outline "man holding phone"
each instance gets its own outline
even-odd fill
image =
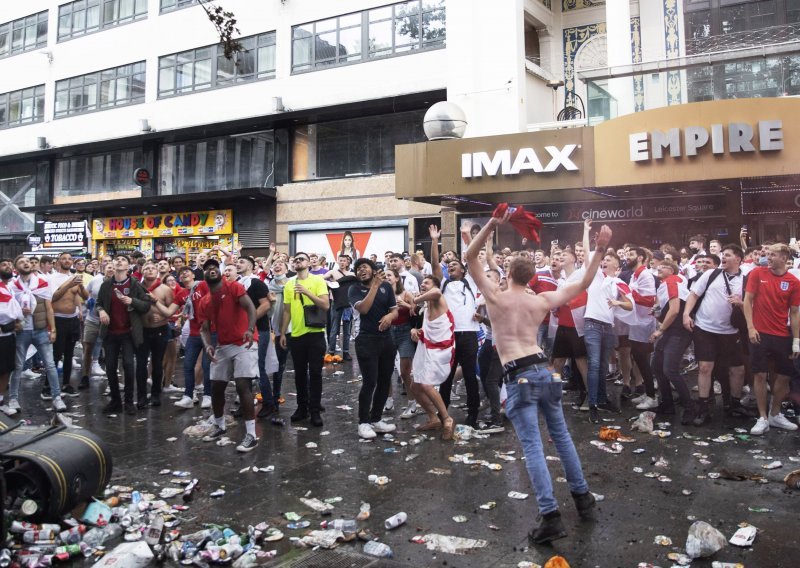
[[[103,339],[111,401],[103,411],[107,413],[116,413],[123,409],[122,399],[120,395],[118,376],[118,361],[121,352],[124,375],[124,409],[127,414],[136,414],[136,407],[133,401],[134,387],[134,353],[144,342],[143,319],[152,307],[154,300],[140,283],[129,274],[130,261],[126,255],[117,255],[114,259],[114,276],[103,282],[98,293],[97,304],[97,312],[101,326],[100,335]],[[140,397],[146,397],[146,392],[140,392]]]

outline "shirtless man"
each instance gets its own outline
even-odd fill
[[[79,313],[82,301],[88,299],[89,294],[84,285],[83,275],[70,273],[73,261],[70,253],[65,252],[60,254],[55,265],[55,269],[49,278],[50,285],[53,292],[52,305],[55,317],[56,331],[56,339],[53,346],[53,353],[56,366],[63,357],[62,390],[63,395],[74,397],[78,396],[78,391],[70,384],[73,362],[74,346],[81,338]],[[49,395],[49,387],[46,383],[42,394]]]
[[[466,258],[475,282],[483,292],[490,318],[495,324],[493,328],[495,345],[504,369],[504,380],[507,390],[506,414],[513,424],[524,451],[529,476],[535,489],[538,506],[542,519],[540,525],[529,533],[529,540],[536,544],[545,543],[566,536],[543,450],[539,427],[539,413],[544,414],[550,436],[558,452],[578,511],[581,516],[587,515],[594,506],[595,500],[582,473],[580,461],[566,426],[561,405],[562,389],[560,378],[555,379],[547,365],[547,358],[536,342],[539,325],[547,313],[564,304],[588,288],[594,278],[611,236],[611,229],[603,225],[596,239],[598,254],[593,255],[582,279],[551,292],[544,292],[535,296],[527,293],[527,284],[535,272],[534,262],[519,256],[512,260],[507,277],[508,289],[503,292],[491,282],[481,269],[478,254],[492,232],[511,215],[508,211],[503,218],[491,218],[471,243],[466,253]]]
[[[161,406],[160,396],[163,383],[163,359],[170,337],[170,331],[167,318],[157,308],[151,308],[149,312],[143,316],[143,342],[136,352],[136,375],[138,399],[137,408],[145,408],[148,403],[147,398],[148,358],[152,367],[152,379],[150,405],[156,407]],[[159,267],[151,260],[147,260],[142,268],[142,285],[157,302],[169,307],[173,302],[173,292],[168,286],[164,285],[159,277]]]

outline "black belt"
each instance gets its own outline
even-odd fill
[[[548,360],[547,356],[543,353],[537,353],[513,360],[503,365],[503,372],[504,382],[510,382],[514,380],[517,374],[532,367],[547,364]]]

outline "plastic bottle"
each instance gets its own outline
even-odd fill
[[[407,514],[404,512],[400,512],[395,515],[385,520],[385,529],[390,530],[394,529],[402,525],[407,521]]]
[[[370,516],[371,508],[370,504],[363,501],[360,507],[360,511],[355,520],[362,521],[367,520]]]
[[[155,517],[145,531],[144,538],[148,545],[153,546],[159,543],[164,527],[164,518],[160,515],[156,515]]]
[[[123,531],[121,526],[117,524],[110,524],[103,527],[92,528],[83,535],[83,541],[91,547],[94,548],[101,545],[111,539],[121,536]]]
[[[346,519],[336,519],[331,521],[323,521],[320,526],[324,529],[330,529],[339,530],[346,534],[351,534],[356,532],[358,528],[356,520]]]
[[[363,548],[363,553],[373,556],[383,558],[392,558],[393,554],[391,548],[386,544],[375,541],[370,541],[365,544]]]

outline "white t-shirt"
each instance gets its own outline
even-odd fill
[[[698,296],[704,296],[695,316],[695,324],[703,330],[711,333],[731,335],[737,333],[737,329],[730,325],[730,318],[733,306],[729,303],[725,280],[727,279],[733,295],[743,296],[743,276],[740,272],[732,276],[723,271],[719,273],[709,287],[708,282],[715,270],[707,270],[694,284],[691,291]]]
[[[419,284],[415,276],[408,271],[404,271],[400,276],[403,282],[404,291],[405,290],[413,294],[419,293]]]
[[[443,294],[448,304],[449,309],[453,315],[454,319],[456,332],[471,331],[479,331],[479,323],[472,318],[476,312],[477,300],[479,293],[476,285],[469,275],[465,275],[465,279],[469,286],[469,290],[462,280],[448,280],[444,288]]]
[[[621,284],[628,288],[620,279],[613,277],[607,277],[599,270],[588,290],[588,298],[585,312],[584,319],[590,319],[614,325],[615,320],[614,311],[608,304],[608,300],[617,300],[620,296],[620,290],[619,285]],[[618,328],[621,334],[626,334],[628,330],[624,327]]]

